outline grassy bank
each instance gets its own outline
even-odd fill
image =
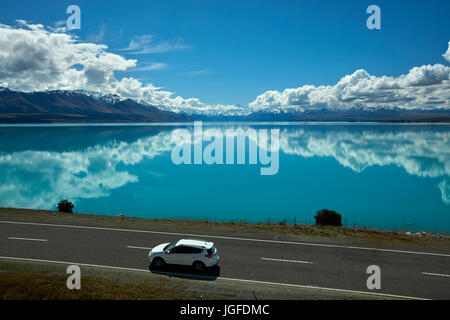
[[[10,208],[0,208],[0,220],[7,220],[76,225],[83,225],[103,227],[161,231],[209,235],[216,235],[294,241],[304,241],[318,243],[372,245],[394,248],[403,248],[407,247],[413,249],[422,248],[450,252],[450,235],[426,233],[414,233],[410,234],[403,232],[387,231],[361,228],[330,227],[310,225],[291,225],[283,223],[262,223],[256,224],[240,222],[221,222],[181,220],[148,219],[128,217],[109,216],[89,214],[71,214],[52,211]]]
[[[59,265],[2,260],[0,258],[0,299],[5,300],[142,300],[249,300],[257,299],[272,300],[282,299],[290,300],[324,300],[387,299],[385,297],[354,293],[336,292],[310,288],[285,287],[242,282],[236,283],[218,278],[214,281],[201,281],[156,275],[149,272],[136,272],[116,270],[108,270],[92,267],[81,267],[81,288],[77,290],[69,290],[66,286],[67,275],[66,271],[67,265]]]
[[[66,286],[67,275],[66,266],[56,265],[0,261],[0,298],[14,300],[55,300],[81,299],[85,300],[106,299],[181,299],[186,296],[186,286],[181,282],[166,281],[154,278],[146,279],[138,274],[127,272],[118,272],[82,268],[82,286],[80,290],[69,290]]]

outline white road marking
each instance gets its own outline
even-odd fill
[[[153,248],[147,247],[131,246],[126,246],[126,248],[137,249],[150,250]]]
[[[426,252],[410,251],[404,250],[388,249],[368,247],[349,246],[313,243],[286,241],[261,239],[247,238],[210,235],[203,235],[183,233],[165,232],[157,231],[139,230],[115,228],[98,227],[55,224],[9,221],[0,221],[0,223],[46,226],[54,227],[75,228],[81,229],[100,230],[110,231],[133,232],[138,233],[159,234],[179,236],[200,237],[245,241],[259,242],[298,245],[306,246],[327,247],[332,248],[353,249],[358,250],[377,251],[395,253],[423,255],[435,256],[450,257],[450,254]]]
[[[279,259],[272,258],[268,258],[262,257],[261,260],[271,261],[282,262],[292,263],[307,264],[314,264],[313,262],[297,260]]]
[[[398,299],[421,300],[431,300],[431,299],[416,297],[398,295],[382,293],[360,291],[343,289],[321,287],[317,286],[304,285],[270,282],[254,280],[241,279],[231,278],[226,278],[220,277],[216,280],[239,282],[243,282],[269,285],[289,287],[320,290],[346,293],[353,294],[359,294],[371,296],[375,296]],[[149,273],[149,270],[143,269],[139,269],[101,265],[90,264],[74,262],[70,262],[49,260],[40,259],[24,258],[14,257],[0,256],[0,259],[13,260],[36,262],[47,263],[61,264],[68,265],[75,265],[100,268],[113,269],[128,271],[145,272]]]
[[[421,274],[432,276],[445,277],[450,277],[450,275],[448,274],[440,274],[436,273],[422,272]]]
[[[57,261],[53,260],[36,259],[30,258],[9,257],[5,256],[0,256],[0,259],[17,260],[21,261],[40,262],[58,264],[64,264],[75,265],[93,267],[122,270],[129,271],[149,272],[150,271],[144,269],[140,269],[128,268],[111,266],[101,265],[90,264],[74,262]]]
[[[45,239],[40,239],[26,238],[12,237],[8,237],[8,239],[13,240],[20,240],[33,241],[46,242],[49,240]]]
[[[156,270],[151,271],[156,274],[160,274],[169,276],[170,277],[176,276],[181,277],[187,278],[191,277],[197,279],[201,278],[202,279],[214,280],[218,279],[217,277],[213,276],[201,275],[195,274],[191,274],[185,273],[187,274],[172,272],[167,272]],[[222,278],[221,278],[219,279],[224,279]]]
[[[244,282],[261,284],[274,285],[290,287],[321,290],[338,292],[354,294],[360,294],[364,295],[384,297],[396,299],[420,300],[430,300],[432,299],[418,297],[406,296],[390,294],[370,292],[352,290],[332,288],[323,287],[307,285],[301,285],[281,283],[267,282],[263,281],[249,280],[242,279],[224,278],[219,278],[224,280]]]

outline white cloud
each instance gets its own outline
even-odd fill
[[[190,48],[190,46],[183,43],[182,39],[178,39],[169,41],[168,40],[156,43],[154,42],[155,36],[153,35],[143,35],[141,36],[137,36],[131,39],[129,46],[119,50],[126,52],[130,54],[148,54],[169,52],[171,51]]]
[[[411,68],[408,74],[397,77],[384,76],[380,77],[373,76],[362,69],[356,71],[352,74],[345,76],[334,86],[314,86],[308,85],[293,89],[286,89],[282,92],[274,91],[267,91],[248,105],[254,110],[266,110],[270,111],[292,109],[303,111],[320,108],[339,109],[346,109],[356,106],[413,108],[419,107],[424,108],[450,108],[450,67],[438,64]]]
[[[66,20],[60,20],[58,21],[57,21],[54,23],[55,27],[59,27],[66,26]]]
[[[87,41],[88,42],[99,43],[103,42],[104,37],[106,33],[106,26],[103,22],[100,26],[98,33],[94,34],[90,34],[86,37]]]
[[[448,44],[448,48],[446,52],[446,53],[443,54],[443,56],[445,59],[446,60],[449,62],[450,62],[450,41]]]
[[[306,85],[298,88],[286,89],[281,92],[271,90],[259,95],[253,102],[249,103],[250,109],[259,111],[263,110],[273,112],[279,112],[285,110],[307,111],[313,109],[325,108],[332,109],[348,109],[355,106],[378,107],[423,108],[450,108],[450,67],[440,64],[424,65],[412,68],[408,73],[397,77],[383,76],[379,77],[371,75],[363,69],[357,70],[353,74],[344,76],[335,86],[318,86]],[[443,55],[450,63],[450,41],[449,50]]]
[[[116,81],[113,73],[117,70],[125,70],[136,65],[136,60],[126,59],[118,55],[107,52],[107,46],[90,43],[79,43],[72,35],[46,30],[42,25],[26,25],[22,20],[22,27],[16,28],[0,24],[0,81],[8,88],[25,91],[40,91],[52,89],[99,89],[107,87]],[[81,70],[77,70],[74,65],[84,66]]]
[[[193,114],[218,115],[244,115],[254,111],[266,111],[278,113],[284,111],[301,112],[320,108],[337,109],[348,109],[355,106],[370,107],[431,108],[450,108],[450,67],[439,64],[414,67],[407,73],[397,77],[385,76],[376,77],[361,69],[343,77],[336,85],[317,86],[307,85],[282,91],[268,91],[258,96],[245,107],[237,105],[209,105],[196,98],[184,98],[150,84],[146,84],[132,77],[116,78],[115,72],[128,70],[143,71],[160,70],[168,66],[161,62],[137,67],[137,59],[127,59],[120,55],[108,52],[107,45],[79,41],[73,34],[65,33],[65,28],[47,28],[39,24],[28,24],[22,20],[18,20],[19,26],[15,27],[0,24],[0,85],[15,90],[25,91],[64,90],[84,90],[115,94],[123,98],[132,98],[168,110]],[[144,35],[132,39],[128,47],[121,51],[129,53],[146,53],[165,52],[188,47],[180,41],[155,42],[153,35]],[[450,48],[443,56],[449,61]]]
[[[152,35],[144,35],[140,36],[137,36],[132,39],[131,40],[129,46],[126,48],[120,49],[120,51],[137,51],[141,50],[150,44],[153,40],[154,36]]]
[[[199,70],[184,72],[180,73],[180,75],[187,76],[194,76],[208,74],[211,72],[208,70],[202,69],[204,70]]]
[[[195,111],[198,107],[201,112],[208,109],[207,105],[194,98],[185,99],[168,91],[163,91],[151,84],[145,84],[131,77],[125,77],[119,80],[115,77],[114,72],[128,70],[133,67],[138,71],[143,69],[147,71],[168,67],[163,63],[158,63],[147,66],[135,68],[138,60],[132,59],[127,59],[119,55],[108,52],[106,45],[80,42],[73,35],[59,32],[41,25],[28,24],[24,21],[18,21],[21,27],[13,27],[0,24],[0,85],[15,90],[23,91],[68,90],[85,90],[104,93],[117,94],[123,98],[132,98],[156,106],[165,107],[175,111]],[[133,44],[129,46],[133,49],[139,48],[139,44]],[[143,39],[144,44],[148,41]]]
[[[164,63],[156,62],[155,63],[151,63],[144,66],[138,67],[131,69],[133,71],[150,71],[166,69],[168,68],[168,64]]]

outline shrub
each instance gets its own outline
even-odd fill
[[[58,204],[58,211],[61,212],[69,213],[73,213],[72,208],[73,210],[74,204],[67,200],[61,200]]]
[[[341,215],[335,211],[326,209],[322,209],[322,210],[317,211],[317,215],[315,216],[316,224],[317,225],[341,226],[342,226],[341,219]]]

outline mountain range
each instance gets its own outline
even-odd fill
[[[0,123],[40,123],[63,122],[73,123],[86,122],[179,122],[191,120],[187,115],[161,110],[156,107],[140,103],[130,99],[121,100],[118,95],[89,95],[89,92],[56,90],[56,91],[35,92],[27,93],[2,88],[0,91]]]
[[[117,95],[112,94],[104,95],[100,93],[81,90],[72,91],[58,90],[29,93],[0,88],[0,123],[46,123],[59,122],[63,123],[108,122],[181,122],[197,120],[210,121],[356,121],[405,122],[450,122],[450,109],[421,109],[407,110],[399,108],[387,108],[355,107],[345,110],[327,108],[303,111],[286,110],[274,112],[270,109],[254,112],[247,115],[225,116],[190,115],[175,112],[130,99],[122,99]]]

